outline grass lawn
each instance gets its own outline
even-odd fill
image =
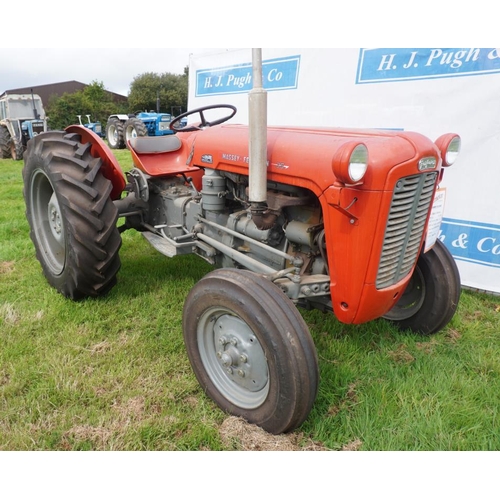
[[[318,397],[309,418],[296,432],[285,436],[271,436],[221,412],[204,394],[192,373],[183,344],[181,324],[183,302],[190,289],[212,267],[195,256],[168,258],[158,253],[136,232],[124,232],[118,285],[103,299],[73,302],[62,297],[45,282],[28,233],[22,189],[21,162],[0,159],[0,450],[229,450],[252,449],[403,450],[500,450],[500,297],[463,291],[457,315],[448,327],[433,337],[420,337],[399,332],[381,319],[362,326],[342,325],[331,315],[301,311],[309,326],[318,351],[321,377]],[[125,170],[131,166],[128,150],[115,152]]]

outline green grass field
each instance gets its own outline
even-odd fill
[[[342,325],[332,315],[302,311],[317,346],[321,379],[317,401],[307,421],[294,433],[285,437],[256,434],[249,445],[241,437],[250,433],[248,426],[242,434],[227,434],[232,421],[204,395],[191,370],[183,344],[181,323],[183,302],[190,288],[212,268],[194,255],[169,259],[155,251],[137,232],[124,232],[118,285],[105,298],[74,303],[60,296],[44,279],[28,233],[22,189],[22,162],[0,159],[0,450],[209,450],[278,449],[286,438],[290,449],[369,450],[500,450],[500,297],[463,291],[457,315],[446,329],[430,338],[401,333],[382,320],[360,326]],[[117,151],[117,156],[125,169],[130,167],[129,151]]]

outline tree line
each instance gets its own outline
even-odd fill
[[[53,130],[60,130],[72,124],[78,123],[78,115],[82,115],[82,121],[87,122],[86,115],[90,115],[91,122],[101,122],[104,128],[110,114],[130,114],[142,111],[159,111],[165,113],[170,113],[176,116],[187,110],[189,73],[187,66],[182,75],[167,73],[146,73],[136,76],[130,84],[130,91],[126,102],[118,102],[113,99],[113,95],[106,90],[103,82],[93,81],[82,90],[51,97],[45,111],[49,119],[49,128]]]

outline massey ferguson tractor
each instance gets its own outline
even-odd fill
[[[267,126],[266,92],[262,88],[261,52],[254,50],[254,88],[249,94],[249,126],[227,123],[236,113],[234,105],[212,105],[194,109],[175,118],[169,126],[177,133],[161,137],[133,137],[128,143],[134,166],[124,174],[110,149],[95,133],[79,125],[38,135],[28,142],[23,173],[24,193],[31,236],[46,279],[57,291],[73,300],[103,296],[115,286],[120,265],[121,232],[132,229],[140,232],[153,247],[169,258],[194,253],[215,267],[190,290],[183,309],[183,337],[192,368],[205,393],[223,410],[277,434],[293,430],[305,421],[314,403],[319,380],[317,352],[308,328],[297,307],[314,308],[334,315],[340,323],[359,324],[383,317],[399,327],[424,335],[436,333],[448,324],[456,310],[460,293],[460,278],[454,260],[443,244],[428,230],[435,194],[446,167],[451,166],[460,149],[460,136],[448,132],[434,142],[416,132]],[[191,118],[186,127],[176,128],[184,117]]]

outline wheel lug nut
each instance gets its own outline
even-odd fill
[[[240,369],[239,371],[238,369],[238,375],[243,378],[244,376],[245,378],[245,373],[244,371]]]
[[[245,354],[241,354],[239,359],[241,359],[239,360],[243,363],[246,363],[248,359],[246,355]]]
[[[237,344],[237,339],[233,337],[230,341],[231,345],[236,346]]]
[[[230,367],[229,366],[226,370],[227,373],[231,375],[233,372],[232,368]]]
[[[227,344],[228,343],[228,339],[227,341],[226,337],[222,336],[219,339],[219,344],[223,345],[223,346]]]

